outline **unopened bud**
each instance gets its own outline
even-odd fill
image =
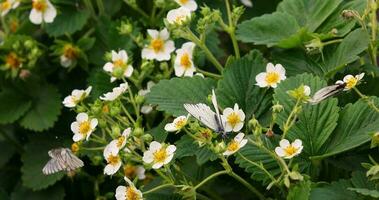
[[[133,136],[139,137],[143,135],[144,133],[144,132],[143,128],[138,127],[136,128],[135,128],[133,132]]]
[[[71,150],[74,154],[78,152],[80,148],[78,144],[77,143],[73,143],[71,146]]]
[[[153,138],[150,134],[146,134],[142,136],[142,139],[147,142],[151,142],[153,139]]]

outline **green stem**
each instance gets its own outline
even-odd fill
[[[355,87],[353,88],[354,90],[360,97],[361,98],[365,101],[366,101],[369,106],[370,107],[377,112],[379,112],[379,109],[375,104],[372,99],[371,99],[367,96],[363,94]]]
[[[234,23],[232,18],[231,7],[230,9],[230,4],[229,0],[225,0],[225,3],[228,17],[229,25],[226,30],[230,36],[230,37],[232,41],[233,47],[235,52],[236,58],[240,58],[240,53],[239,49],[238,44],[235,33],[235,28]]]
[[[217,79],[221,79],[222,77],[222,76],[217,74],[206,71],[199,68],[197,68],[197,71],[205,75],[206,76],[207,76]]]
[[[132,8],[137,12],[140,14],[142,14],[140,15],[146,19],[148,19],[151,18],[147,15],[149,14],[147,14],[136,5],[132,4],[127,0],[124,0],[125,3]]]
[[[203,50],[208,59],[217,69],[222,75],[223,71],[223,67],[215,57],[212,53],[202,41],[187,27],[185,30],[188,35],[188,39],[195,43],[198,46]]]
[[[372,64],[376,66],[377,66],[377,43],[376,39],[377,35],[377,8],[378,6],[376,1],[375,0],[371,0],[371,52],[370,50],[371,54]]]
[[[241,183],[257,196],[260,200],[264,200],[265,198],[263,194],[253,186],[238,175],[235,173],[231,171],[229,174],[229,175]]]
[[[195,190],[199,188],[209,181],[216,177],[224,174],[228,174],[228,171],[226,170],[222,170],[224,171],[220,171],[213,174],[209,176],[194,187],[194,191]]]
[[[89,148],[85,147],[82,147],[80,148],[86,151],[93,151],[104,150],[105,147],[87,147]]]
[[[264,167],[265,166],[260,165],[257,163],[248,159],[239,152],[238,151],[239,156],[243,158],[244,160],[253,165],[257,167],[263,171],[264,171],[267,176],[273,181],[277,181],[276,180]]]
[[[145,192],[143,192],[143,195],[148,195],[146,194],[152,193],[161,189],[168,187],[176,187],[172,184],[164,184],[159,186],[158,186],[149,190]]]
[[[97,0],[97,6],[99,10],[99,14],[102,15],[106,14],[105,13],[105,10],[103,2],[103,0]]]
[[[121,109],[123,110],[125,114],[133,124],[136,124],[136,122],[130,114],[122,103],[119,105],[121,105]]]
[[[285,124],[284,123],[283,132],[281,139],[285,139],[285,137],[288,131],[292,126],[296,119],[297,110],[299,105],[301,101],[302,100],[298,99],[289,116]]]

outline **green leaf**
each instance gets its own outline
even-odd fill
[[[310,199],[313,200],[318,200],[322,199],[329,200],[358,200],[362,198],[360,198],[353,192],[346,189],[352,186],[351,181],[342,179],[337,182],[333,182],[322,187],[312,188],[311,193]]]
[[[166,139],[169,133],[164,129],[165,126],[168,122],[168,120],[163,120],[158,126],[154,128],[149,131],[152,136],[153,136],[155,141],[162,142],[164,142]]]
[[[55,18],[53,23],[50,23],[46,24],[46,31],[50,36],[55,37],[61,36],[67,34],[72,34],[82,29],[87,22],[90,16],[89,10],[84,9],[66,8],[61,10],[63,11]]]
[[[311,59],[306,55],[304,51],[295,49],[290,49],[292,50],[283,51],[279,51],[273,52],[273,58],[277,64],[278,63],[279,63],[283,65],[286,70],[286,75],[287,77],[292,76],[303,73],[311,73],[315,75],[321,76],[324,74],[323,70],[320,65]]]
[[[95,69],[91,71],[87,80],[88,84],[88,85],[92,86],[91,96],[90,94],[90,96],[92,100],[95,100],[99,98],[99,96],[103,95],[104,93],[112,91],[112,87],[113,89],[116,85],[115,83],[111,83],[110,80],[110,76],[100,69]]]
[[[175,158],[181,158],[189,156],[196,156],[196,160],[198,164],[198,165],[202,165],[208,161],[210,160],[212,161],[217,159],[217,155],[210,150],[205,146],[201,147],[190,137],[187,135],[185,135],[181,137],[181,139],[176,142],[177,150],[175,153]]]
[[[7,142],[0,139],[0,144],[1,148],[0,155],[0,168],[2,168],[9,160],[14,154],[16,152],[13,146]]]
[[[211,93],[212,88],[214,88],[215,84],[214,80],[208,78],[194,77],[190,78],[186,77],[184,78],[175,78],[168,80],[163,80],[151,88],[151,92],[146,96],[147,104],[158,105],[157,109],[176,116],[187,115],[188,112],[184,109],[183,104],[188,103],[207,103],[207,98]]]
[[[378,197],[379,199],[379,190],[370,190],[366,188],[348,188],[348,190],[353,191],[364,196],[367,196],[372,197],[377,199]]]
[[[357,11],[361,14],[363,14],[363,10],[367,7],[367,1],[363,0],[354,0],[352,1],[344,2],[340,4],[338,8],[327,18],[321,26],[317,28],[316,32],[321,33],[330,33],[333,29],[337,30],[336,34],[334,35],[337,37],[342,37],[349,33],[351,30],[356,24],[356,20],[348,20],[343,18],[341,14],[344,10],[353,10]]]
[[[61,110],[61,104],[60,95],[55,87],[51,85],[41,85],[36,88],[28,88],[32,89],[30,93],[32,96],[32,106],[31,108],[20,121],[20,125],[25,128],[35,131],[42,131],[52,127],[57,120]]]
[[[48,151],[53,148],[56,148],[59,144],[55,139],[46,135],[36,135],[31,138],[31,140],[25,147],[25,152],[21,158],[23,164],[21,168],[23,185],[34,190],[40,190],[48,187],[48,186],[52,185],[59,180],[63,178],[64,174],[63,172],[50,175],[44,175],[42,172],[44,165],[48,162],[50,158],[48,155]]]
[[[277,11],[280,12],[286,13],[292,16],[296,19],[298,24],[302,27],[306,27],[310,32],[314,32],[322,23],[337,7],[343,0],[327,0],[329,1],[321,0],[311,0],[313,1],[305,0],[283,0],[278,6]],[[277,32],[281,32],[281,29],[277,29],[279,31]]]
[[[269,47],[274,46],[278,44],[282,41],[296,34],[300,29],[300,27],[294,17],[290,15],[285,13],[276,12],[271,14],[267,14],[245,21],[239,25],[237,31],[236,30],[237,37],[240,41],[248,43],[248,42],[252,42],[258,45],[262,45],[263,44]]]
[[[31,200],[63,200],[65,195],[65,192],[63,187],[59,185],[56,185],[47,189],[39,191],[33,191],[20,185],[12,192],[11,199],[14,200],[26,200],[24,199]]]
[[[245,169],[245,171],[251,174],[251,179],[261,181],[267,184],[272,181],[269,176],[265,171],[269,172],[273,177],[277,176],[282,172],[276,160],[267,152],[261,148],[258,147],[249,142],[236,154],[236,159],[235,161],[240,167]],[[262,140],[268,149],[273,150],[276,145],[274,145],[276,139],[266,137],[262,135]],[[251,163],[254,162],[255,164]]]
[[[338,124],[335,130],[331,136],[330,141],[326,145],[326,152],[320,157],[325,157],[334,155],[352,149],[361,145],[371,140],[369,133],[379,132],[379,114],[370,107],[368,106],[367,102],[361,99],[355,103],[346,105],[340,113],[340,117],[338,121]],[[374,101],[377,107],[379,104],[379,99],[375,97],[372,97],[369,99]]]
[[[0,93],[0,124],[4,124],[11,123],[17,120],[22,116],[30,109],[31,105],[31,101],[24,95],[19,92],[15,91],[17,90],[6,89]]]
[[[339,108],[336,99],[328,99],[316,105],[307,104],[303,104],[301,113],[298,116],[298,120],[290,129],[287,136],[290,140],[301,139],[304,147],[302,156],[312,156],[321,154],[321,148],[330,136],[337,124]],[[326,81],[322,80],[318,77],[308,74],[302,74],[287,79],[281,83],[279,85],[275,90],[274,99],[284,106],[284,110],[278,114],[277,122],[282,129],[283,130],[285,122],[288,118],[290,113],[295,105],[296,100],[287,93],[287,91],[297,88],[301,85],[308,85],[311,89],[311,94],[315,93],[319,89],[326,86]]]
[[[304,200],[308,200],[310,195],[311,187],[311,182],[309,181],[302,181],[300,182],[294,186],[291,186],[291,187],[287,196],[287,200],[300,200],[298,199]]]
[[[224,72],[224,76],[219,82],[217,90],[218,100],[221,107],[233,107],[236,102],[245,113],[247,121],[254,115],[258,118],[266,111],[271,104],[271,97],[270,93],[267,89],[263,89],[255,85],[256,83],[255,78],[257,74],[265,71],[266,67],[266,63],[262,55],[257,51],[253,51],[249,54],[241,59],[233,59],[229,60]]]
[[[346,65],[360,58],[358,55],[368,48],[369,42],[369,37],[366,31],[362,29],[356,29],[346,36],[343,40],[338,46],[336,50],[328,56],[326,56],[325,64],[325,68],[328,73],[336,72],[341,69]]]

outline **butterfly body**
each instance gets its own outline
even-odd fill
[[[46,164],[42,170],[43,174],[48,175],[56,173],[62,171],[71,172],[77,169],[78,168],[85,166],[84,165],[83,161],[73,154],[71,150],[67,148],[57,148],[49,151],[48,154],[51,158]]]
[[[344,90],[346,83],[338,83],[333,85],[324,87],[317,91],[311,99],[310,102],[315,105],[316,104],[320,103],[321,101],[326,99]]]

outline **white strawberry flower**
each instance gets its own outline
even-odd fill
[[[190,116],[180,116],[176,118],[175,118],[173,122],[171,123],[166,124],[164,128],[166,131],[171,132],[175,132],[180,130],[187,124],[188,118]]]
[[[115,196],[116,200],[143,200],[143,196],[142,192],[135,187],[131,180],[126,177],[124,177],[125,180],[128,184],[128,186],[118,186],[116,189],[116,191]]]
[[[151,88],[156,84],[152,81],[150,81],[147,83],[147,87],[146,89],[142,89],[138,91],[138,95],[143,97],[147,95],[149,93],[150,93]],[[149,104],[150,105],[143,105],[141,108],[141,113],[146,114],[150,113],[153,109],[153,106]]]
[[[124,167],[124,173],[126,177],[132,178],[136,177],[140,180],[144,180],[146,178],[145,171],[146,173],[146,169],[141,165],[136,166],[128,164],[125,166]]]
[[[54,20],[57,14],[57,12],[55,8],[50,2],[49,0],[32,0],[32,9],[29,16],[30,21],[34,24],[40,24],[43,22],[48,23],[52,23]]]
[[[142,58],[150,60],[165,61],[170,60],[171,56],[171,53],[175,50],[175,46],[173,41],[169,39],[170,35],[167,29],[165,27],[164,29],[160,31],[149,29],[147,30],[150,38],[150,43],[144,47],[144,48],[141,53]]]
[[[144,162],[148,164],[152,164],[152,168],[154,169],[158,169],[162,167],[164,165],[168,164],[172,159],[176,150],[176,146],[172,145],[167,146],[155,141],[150,142],[149,150],[145,152],[144,151],[143,160]]]
[[[116,139],[112,140],[110,143],[110,145],[113,145],[117,147],[117,149],[121,150],[121,149],[125,147],[127,140],[127,139],[130,135],[132,130],[130,129],[132,128],[128,128],[124,130],[121,136],[120,136]]]
[[[98,120],[95,118],[92,119],[88,117],[89,116],[85,113],[79,113],[76,118],[76,121],[71,124],[71,129],[74,134],[73,139],[74,142],[76,142],[86,139],[84,140],[88,140],[90,136],[95,129],[98,123]]]
[[[238,133],[232,141],[231,140],[227,146],[226,150],[223,154],[223,155],[228,156],[233,154],[246,145],[248,140],[246,139],[244,139],[244,133]]]
[[[282,139],[279,143],[279,147],[277,147],[276,146],[275,151],[277,155],[286,159],[290,159],[297,155],[301,153],[302,149],[303,149],[302,142],[300,139],[296,139],[292,144],[287,140],[286,139]]]
[[[76,105],[82,101],[87,97],[88,97],[92,89],[92,87],[90,86],[85,90],[80,90],[76,89],[72,91],[71,95],[67,96],[62,103],[63,103],[65,107],[72,108],[76,106]]]
[[[279,83],[287,78],[285,74],[286,72],[284,68],[281,64],[276,64],[275,67],[272,63],[268,63],[266,67],[266,72],[259,73],[256,77],[256,85],[258,85],[260,87],[269,87],[276,88],[278,84]]]
[[[344,92],[345,91],[349,90],[355,87],[363,78],[365,74],[366,73],[360,73],[362,74],[354,75],[356,76],[350,75],[351,74],[345,76],[342,80],[337,81],[336,84],[345,84]]]
[[[104,157],[107,162],[107,164],[104,169],[104,174],[108,175],[112,175],[116,173],[120,168],[122,164],[122,162],[120,156],[118,155],[119,151],[119,149],[116,144],[117,143],[109,143],[105,148],[103,154]]]
[[[193,62],[193,51],[196,45],[192,42],[186,42],[188,43],[184,43],[180,49],[176,50],[176,56],[174,65],[175,75],[179,77],[184,76],[182,75],[192,77],[194,73],[196,70],[195,66]]]
[[[20,4],[20,0],[4,0],[4,1],[0,3],[0,12],[2,17],[3,17],[12,9],[16,9]]]
[[[101,100],[108,101],[113,101],[117,99],[118,97],[126,92],[128,88],[128,84],[127,83],[123,83],[119,85],[119,86],[112,89],[112,92],[110,92],[103,94],[104,95],[100,97]]]
[[[198,5],[197,4],[195,0],[175,0],[180,6],[185,8],[189,10],[189,11],[193,11],[197,10]]]
[[[231,108],[225,108],[223,111],[223,115],[222,115],[226,123],[225,127],[225,131],[228,132],[232,132],[230,131],[236,132],[240,131],[243,127],[245,118],[245,114],[241,108],[240,110],[238,104],[235,104],[233,109]]]
[[[169,11],[166,18],[167,18],[167,22],[170,24],[181,25],[186,22],[190,20],[191,18],[191,11],[184,7],[179,7],[181,8],[174,9]]]
[[[118,52],[116,52],[112,50],[111,55],[112,53],[112,62],[108,62],[104,65],[103,70],[112,74],[113,75],[114,73],[118,73],[118,70],[121,70],[121,73],[123,77],[131,77],[132,74],[134,69],[132,66],[133,65],[128,64],[128,56],[125,50],[122,50]],[[118,79],[116,78],[118,77],[113,76],[111,78],[111,82],[113,82]]]

